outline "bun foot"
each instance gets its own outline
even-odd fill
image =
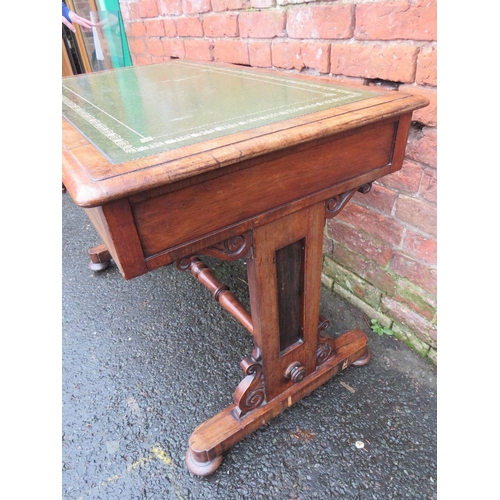
[[[362,357],[353,362],[352,365],[357,366],[362,366],[366,364],[370,361],[371,357],[371,355],[369,351],[367,350],[366,354]]]
[[[95,272],[103,271],[109,267],[111,259],[111,255],[107,249],[106,245],[102,244],[97,246],[93,247],[88,250],[91,260],[88,266],[89,269]]]
[[[88,268],[93,271],[96,272],[102,271],[108,268],[110,264],[110,263],[109,259],[108,261],[100,262],[92,262],[92,261],[88,264]]]
[[[221,464],[223,457],[219,456],[210,461],[202,462],[197,459],[191,448],[188,448],[186,455],[186,463],[187,467],[192,474],[199,476],[206,476],[210,475],[215,472]]]

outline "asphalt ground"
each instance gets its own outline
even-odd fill
[[[188,273],[169,266],[125,282],[114,263],[105,271],[96,273],[89,270],[87,249],[101,242],[82,209],[75,206],[68,193],[62,195],[62,496],[63,500],[192,499],[358,499],[437,499],[437,367],[392,337],[378,335],[369,330],[369,317],[335,294],[323,289],[321,311],[332,323],[326,334],[334,336],[351,329],[360,329],[368,333],[371,361],[365,366],[348,368],[232,448],[214,474],[205,478],[193,476],[184,465],[188,440],[195,427],[232,403],[232,393],[244,375],[238,362],[251,353],[253,346],[250,334],[212,299],[211,294]],[[245,305],[249,303],[244,262],[227,263],[204,257],[217,276]]]

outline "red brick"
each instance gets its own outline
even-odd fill
[[[377,78],[402,83],[414,81],[418,48],[412,45],[350,44],[332,44],[331,51],[331,73],[349,76],[373,79]]]
[[[428,85],[437,86],[437,46],[428,46],[420,49],[417,62],[416,79],[416,83],[423,85]]]
[[[413,259],[402,253],[395,252],[390,266],[392,271],[398,275],[421,287],[423,289],[435,295],[437,290],[436,283],[437,273],[435,268],[432,268]]]
[[[132,20],[137,19],[140,17],[139,12],[139,5],[138,3],[128,4],[129,12],[129,18]]]
[[[216,61],[239,64],[249,65],[249,57],[247,43],[246,41],[238,40],[216,40],[214,43],[214,58]]]
[[[203,37],[203,31],[202,22],[200,18],[196,16],[192,16],[190,17],[181,17],[177,19],[177,32],[178,36],[187,37]]]
[[[410,256],[433,265],[436,265],[437,261],[437,243],[435,239],[423,236],[420,234],[407,229],[402,244],[402,249]]]
[[[139,17],[144,18],[150,18],[158,16],[158,10],[156,0],[141,0],[138,4],[138,11]]]
[[[230,10],[241,10],[249,8],[251,4],[250,0],[212,0],[212,8],[214,12],[218,12]]]
[[[425,127],[421,129],[413,127],[410,130],[406,151],[406,156],[411,159],[418,161],[434,168],[437,168],[437,130],[434,128]]]
[[[330,73],[330,44],[328,43],[305,41],[301,43],[301,54],[302,60],[305,66],[316,70],[321,73]]]
[[[129,21],[125,21],[127,22],[124,22],[124,27],[126,36],[132,36],[130,35],[131,29],[131,24],[133,24]]]
[[[402,279],[397,281],[397,287],[394,299],[407,305],[411,309],[423,317],[428,320],[433,320],[436,315],[436,305],[437,307],[436,297],[404,279]]]
[[[333,252],[333,241],[329,238],[331,237],[327,237],[323,238],[323,254],[331,255]]]
[[[183,13],[182,6],[182,0],[157,0],[157,3],[159,14],[163,16],[168,15],[179,15]]]
[[[422,166],[418,163],[405,158],[401,170],[381,178],[376,182],[390,188],[402,191],[410,194],[413,193],[417,193],[420,187],[423,171]]]
[[[392,256],[392,246],[374,238],[366,233],[334,219],[328,221],[328,233],[335,241],[340,243],[352,251],[359,254],[383,267],[388,264]]]
[[[422,182],[419,193],[422,198],[428,201],[433,203],[437,203],[437,174],[436,170],[432,169],[426,169],[423,175]]]
[[[144,23],[147,35],[151,37],[158,37],[165,36],[164,24],[162,20],[148,20],[144,22]]]
[[[394,206],[397,196],[397,194],[392,190],[376,184],[373,184],[371,189],[368,193],[364,194],[357,192],[352,199],[352,202],[366,207],[375,209],[379,212],[390,215]]]
[[[421,0],[414,3],[409,1],[401,2],[397,1],[381,3],[357,4],[356,9],[356,19],[355,38],[361,40],[418,40],[435,41],[437,36],[437,21],[436,0]]]
[[[146,33],[146,29],[145,22],[143,21],[137,21],[139,22],[134,22],[130,23],[130,27],[129,34],[130,37],[143,37]]]
[[[165,56],[177,58],[181,58],[182,59],[186,57],[185,48],[183,39],[175,39],[163,38],[162,41]]]
[[[130,9],[128,4],[121,3],[120,6],[120,10],[122,17],[123,20],[125,24],[125,26],[130,19],[131,19]]]
[[[276,0],[251,0],[250,4],[252,8],[257,9],[263,9],[267,8],[276,7]]]
[[[304,66],[301,56],[301,42],[297,41],[281,41],[272,43],[272,64],[276,67],[286,69],[296,69],[301,70]]]
[[[131,53],[133,53],[137,55],[140,54],[146,54],[146,47],[144,38],[141,38],[138,37],[134,38],[129,38],[128,41],[129,48]]]
[[[437,124],[437,90],[434,88],[424,88],[413,85],[403,85],[399,87],[400,92],[417,95],[420,95],[429,100],[429,105],[413,112],[412,120],[417,121],[427,126],[435,127]]]
[[[183,12],[186,14],[194,14],[208,12],[212,10],[210,0],[182,0]]]
[[[163,20],[165,36],[170,37],[175,37],[177,34],[176,24],[174,20],[174,19],[169,18],[171,19],[165,19]]]
[[[366,208],[354,204],[350,204],[336,217],[343,221],[372,235],[376,238],[395,246],[399,245],[402,239],[404,227],[397,222],[382,215],[377,214]]]
[[[169,60],[171,58],[165,56],[151,56],[151,64],[164,62]]]
[[[208,15],[203,18],[203,27],[205,36],[212,37],[234,37],[238,36],[238,16],[235,14],[217,14],[213,15]]]
[[[139,55],[135,55],[135,60],[134,65],[140,66],[144,65],[148,65],[151,64],[151,56],[148,54],[137,54]]]
[[[396,204],[396,208],[395,215],[398,220],[411,225],[430,235],[436,236],[437,228],[436,206],[429,203],[423,200],[412,198],[401,194]]]
[[[184,47],[185,49],[185,57],[190,60],[205,61],[209,61],[213,60],[212,55],[212,47],[211,43],[207,40],[198,40],[186,39]]]
[[[312,5],[289,8],[288,12],[286,28],[289,38],[311,39],[346,39],[352,37],[353,27],[353,21],[354,5]]]
[[[157,37],[150,37],[145,40],[147,51],[151,56],[164,56],[164,49],[163,44],[161,39]]]
[[[386,270],[380,267],[373,262],[365,259],[357,254],[338,244],[339,245],[334,245],[333,254],[337,261],[355,274],[361,277],[384,292],[392,296],[394,295],[396,288],[396,281]]]
[[[275,11],[257,11],[255,12],[244,12],[239,15],[239,31],[241,37],[252,38],[265,38],[284,37],[286,33],[285,28],[286,16],[285,12]]]
[[[338,287],[348,291],[358,297],[364,302],[377,309],[379,308],[381,300],[382,291],[365,280],[361,278],[351,271],[345,268],[331,258],[325,258],[323,266],[323,276],[327,277],[326,283],[330,282],[338,292]]]
[[[345,77],[341,75],[337,75],[331,76],[330,74],[330,80],[332,84],[334,84],[350,86],[354,85],[358,87],[360,86],[364,86],[366,81],[362,78],[357,78]]]
[[[259,67],[268,68],[272,66],[271,51],[271,43],[266,41],[267,42],[259,41],[249,41],[249,47],[248,45],[250,62],[251,66],[255,67]]]
[[[421,340],[425,343],[430,345],[436,348],[436,339],[437,337],[435,325],[434,325],[411,309],[405,304],[389,297],[383,297],[381,308],[383,312],[406,326]]]

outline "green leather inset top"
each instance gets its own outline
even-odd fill
[[[378,92],[362,90],[316,82],[287,75],[262,73],[235,68],[177,60],[148,66],[132,67],[62,78],[62,104],[63,116],[85,135],[113,164],[117,164],[188,145],[366,99],[376,96]]]

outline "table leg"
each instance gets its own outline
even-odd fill
[[[325,218],[325,203],[319,203],[262,226],[255,228],[252,235],[252,251],[247,259],[253,334],[256,347],[251,355],[241,362],[245,376],[234,392],[234,403],[196,428],[190,439],[186,459],[187,468],[194,474],[204,476],[213,473],[219,466],[225,451],[351,364],[360,365],[369,362],[366,333],[358,330],[348,332],[335,339],[321,335],[328,323],[319,313],[320,301],[323,230]]]

